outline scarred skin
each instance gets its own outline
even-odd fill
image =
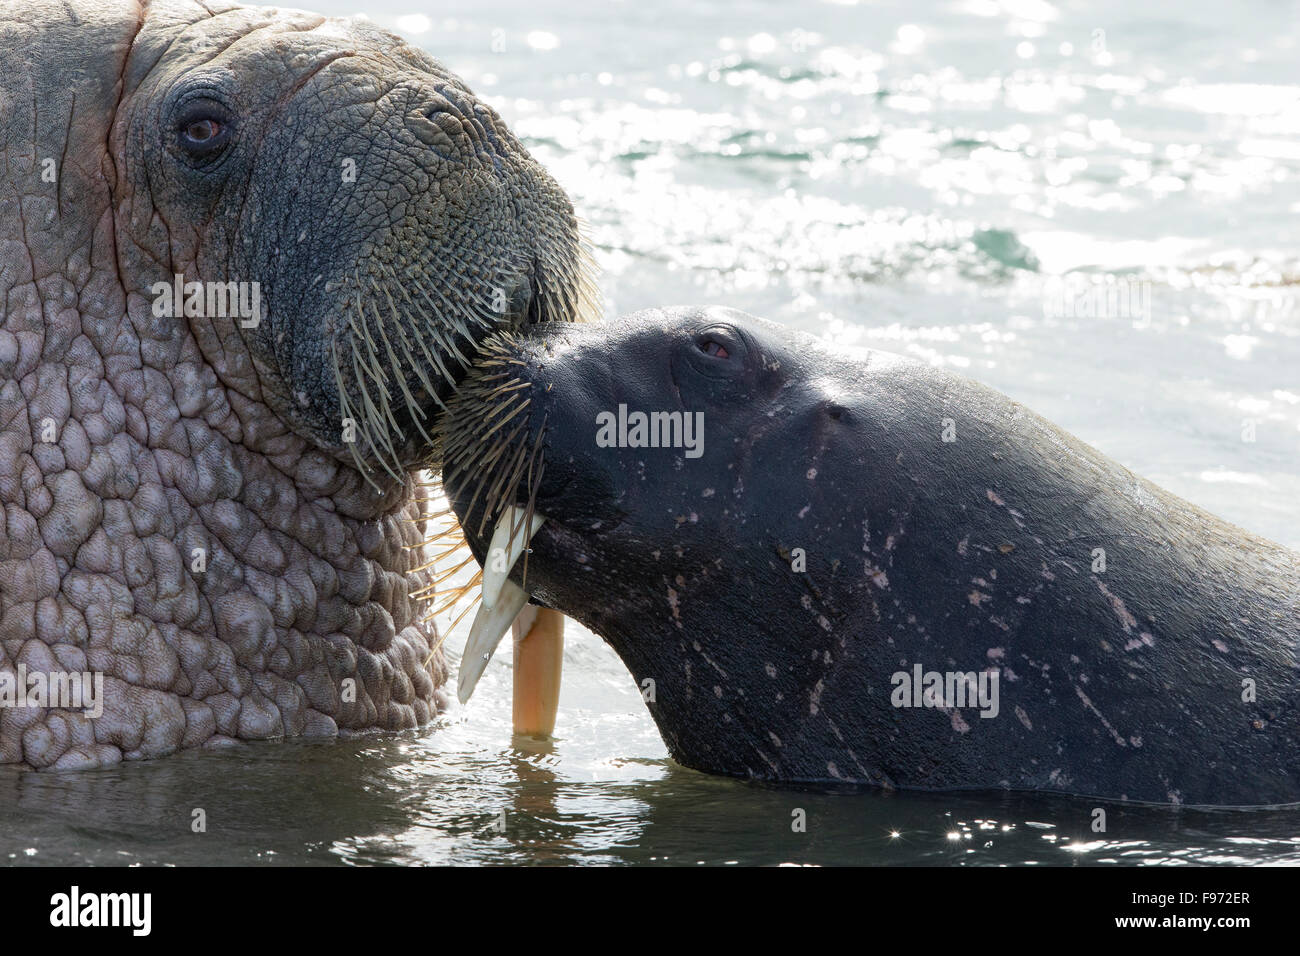
[[[0,670],[102,672],[103,715],[40,707],[0,707],[0,764],[55,769],[111,764],[229,740],[417,727],[438,713],[445,673],[429,611],[420,518],[424,505],[410,475],[434,457],[425,434],[461,370],[451,340],[469,353],[485,327],[573,317],[587,296],[571,204],[491,111],[430,57],[363,23],[221,3],[38,2],[0,8],[0,293]],[[157,316],[152,286],[177,274],[196,281],[260,282],[263,319],[252,329],[229,317]],[[346,359],[362,351],[352,309],[393,338],[422,339],[446,370],[387,360],[378,386]],[[214,157],[195,159],[177,139],[195,101],[214,101],[232,140]],[[342,418],[360,416],[362,441],[346,441]],[[395,409],[382,423],[366,415],[367,401]]]

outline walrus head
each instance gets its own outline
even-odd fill
[[[801,338],[734,309],[651,309],[604,324],[491,339],[446,417],[445,489],[484,570],[483,603],[461,662],[460,691],[465,700],[518,607],[527,601],[574,616],[606,639],[632,672],[675,759],[689,767],[718,773],[786,780],[823,780],[826,763],[804,739],[820,732],[801,686],[813,687],[845,653],[840,624],[872,626],[854,614],[872,585],[846,565],[847,556],[818,545],[817,521],[837,528],[858,519],[834,503],[861,475],[872,437],[860,426],[870,415],[852,389],[861,370]],[[791,550],[802,546],[811,557],[807,571],[791,571]],[[798,616],[793,628],[774,624],[772,608]],[[845,714],[844,730],[858,726]]]
[[[434,579],[426,528],[435,495],[419,485],[415,470],[437,462],[436,424],[479,342],[495,331],[588,318],[597,308],[588,259],[570,201],[491,110],[436,60],[362,21],[194,0],[32,0],[0,24],[0,149],[7,173],[0,214],[0,566],[0,764],[59,769],[151,757],[216,741],[422,726],[439,710],[444,670],[434,623]],[[92,702],[29,692],[24,674],[42,687],[103,686]]]
[[[194,284],[257,283],[257,323],[190,313],[207,356],[227,384],[267,403],[294,431],[371,473],[377,467],[395,479],[408,467],[430,463],[432,425],[480,340],[493,331],[543,320],[568,321],[595,310],[591,271],[570,201],[492,110],[433,58],[369,24],[288,11],[231,7],[210,15],[196,4],[153,5],[132,44],[120,109],[111,134],[124,203],[122,220],[129,274],[148,276],[147,263],[167,264],[156,293],[167,294],[173,273]]]

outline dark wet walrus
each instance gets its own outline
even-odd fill
[[[527,559],[515,562],[493,617],[528,597],[577,618],[604,637],[630,668],[675,759],[698,770],[782,782],[845,782],[904,788],[1009,788],[1166,803],[1256,805],[1300,801],[1299,555],[1216,518],[1130,472],[1005,396],[968,379],[876,351],[850,358],[804,336],[726,309],[674,309],[494,344],[449,414],[447,486],[477,556],[494,564],[488,537],[503,505],[516,523],[537,527]],[[702,435],[666,435],[685,447],[647,447],[649,428],[636,435],[636,412],[678,412],[682,427],[702,413]],[[480,626],[461,670],[474,678],[502,625]],[[488,415],[504,423],[494,444],[481,441]]]

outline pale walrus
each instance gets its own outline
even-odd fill
[[[490,331],[592,312],[593,288],[571,202],[490,109],[433,58],[367,23],[214,1],[28,0],[0,17],[0,148],[4,171],[0,221],[0,765],[57,769],[155,756],[224,739],[414,727],[435,715],[445,667],[437,654],[421,515],[429,509],[411,473],[433,462],[431,433],[474,345]]]
[[[1019,789],[1164,803],[1258,805],[1300,801],[1300,666],[1300,555],[1208,514],[1137,476],[1010,399],[971,380],[878,351],[853,356],[727,308],[641,312],[623,321],[492,340],[447,417],[446,486],[477,558],[488,561],[484,592],[493,606],[480,611],[461,669],[466,697],[513,611],[529,600],[580,620],[605,638],[634,674],[673,757],[698,770],[778,782],[930,789]]]

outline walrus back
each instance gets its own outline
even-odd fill
[[[941,418],[952,419],[954,441],[900,443],[901,460],[892,498],[916,501],[908,507],[913,523],[884,567],[891,580],[920,579],[929,586],[911,592],[909,612],[957,646],[1015,673],[1037,666],[1054,705],[1024,703],[1024,721],[1004,720],[990,763],[1009,759],[1008,778],[1021,769],[1013,756],[1035,736],[1057,736],[1073,757],[1061,767],[1133,798],[1193,802],[1241,805],[1286,802],[1300,798],[1300,766],[1293,745],[1300,728],[1300,554],[1224,521],[1124,467],[1040,416],[990,388],[939,370],[914,368],[888,377],[888,390],[901,400],[897,424],[936,419],[935,395],[943,395]],[[911,639],[905,622],[894,634],[901,647]],[[921,640],[914,651],[924,660],[930,646]],[[928,541],[923,550],[909,546],[908,539]],[[1038,783],[1053,790],[1058,780]]]

